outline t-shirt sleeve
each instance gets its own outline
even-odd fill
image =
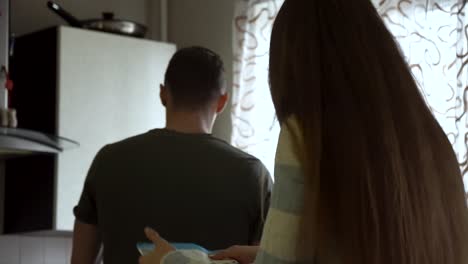
[[[94,225],[98,224],[97,210],[96,199],[96,180],[100,172],[100,165],[102,161],[104,149],[103,147],[98,153],[94,159],[89,170],[85,181],[83,190],[80,198],[78,203],[75,207],[73,211],[76,219],[84,223]]]
[[[259,214],[254,224],[253,223],[253,228],[249,242],[251,245],[259,243],[262,235],[265,222],[268,212],[270,205],[271,194],[272,188],[273,183],[269,172],[265,166],[259,161],[257,166],[258,170],[257,174],[259,178],[258,193],[260,209]]]

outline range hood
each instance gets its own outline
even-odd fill
[[[0,127],[0,158],[6,158],[27,155],[34,154],[47,153],[51,154],[55,153],[59,153],[67,149],[78,147],[78,143],[72,140],[43,133],[31,130],[16,128],[12,128]]]

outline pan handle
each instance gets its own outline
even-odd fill
[[[67,22],[70,26],[77,27],[83,27],[82,23],[76,18],[65,10],[59,5],[56,3],[52,1],[48,1],[47,3],[47,7],[58,15]]]

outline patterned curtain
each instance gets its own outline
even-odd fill
[[[236,4],[236,11],[234,21],[234,83],[232,116],[233,124],[232,144],[237,147],[259,158],[273,175],[274,159],[279,132],[279,127],[272,102],[268,84],[269,46],[272,26],[283,0],[238,0]]]
[[[465,186],[468,191],[468,67],[468,23],[462,0],[372,0],[388,27],[396,37],[415,77],[420,86],[424,98],[448,136],[457,155],[465,180]],[[238,0],[234,22],[234,63],[233,128],[232,144],[260,158],[273,173],[274,155],[279,131],[268,87],[268,56],[269,40],[274,19],[281,5],[284,0]]]
[[[449,138],[457,155],[465,180],[465,189],[468,190],[467,165],[468,158],[467,154],[468,146],[468,117],[467,113],[468,101],[468,67],[468,25],[462,0],[372,0],[387,25],[398,41],[415,78],[419,84],[422,93],[427,103]]]

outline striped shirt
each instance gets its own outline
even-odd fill
[[[255,264],[284,264],[297,263],[297,246],[300,217],[303,205],[304,185],[304,179],[296,152],[293,148],[294,144],[293,137],[299,130],[296,122],[290,122],[286,125],[283,124],[278,144],[275,163],[275,184],[273,190],[271,204],[264,228],[260,247],[260,251],[255,261]]]

